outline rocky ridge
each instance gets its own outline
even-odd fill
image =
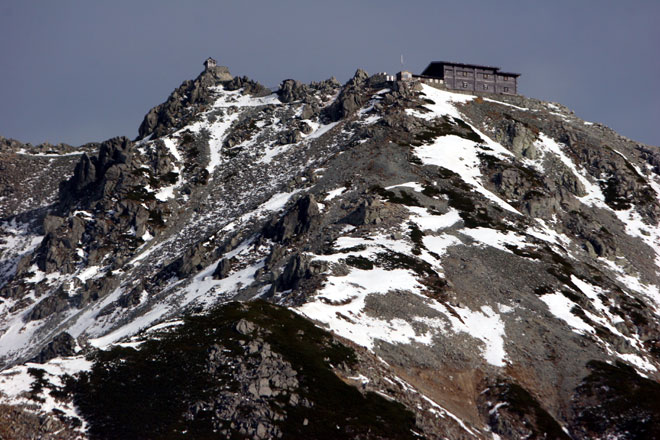
[[[60,161],[72,176],[58,183],[52,173],[43,189],[59,187],[58,199],[36,196],[34,206],[3,204],[5,246],[0,271],[0,356],[8,370],[2,380],[11,385],[28,372],[18,364],[31,359],[47,365],[113,349],[140,330],[188,313],[203,314],[228,301],[259,298],[284,306],[328,329],[338,342],[356,351],[357,363],[344,372],[334,364],[334,373],[367,392],[376,391],[404,403],[416,416],[413,432],[431,438],[517,438],[521,437],[582,438],[625,436],[635,426],[637,436],[652,435],[659,408],[642,391],[599,393],[598,386],[613,388],[617,379],[637,390],[658,386],[660,361],[658,243],[659,154],[657,148],[633,142],[598,124],[584,122],[562,106],[520,96],[464,95],[412,82],[389,82],[360,70],[343,86],[333,79],[309,85],[286,79],[275,94],[246,78],[234,78],[225,67],[216,67],[185,83],[145,116],[136,141],[118,137],[76,152],[74,169],[69,148],[48,159]],[[270,402],[307,379],[247,321],[236,321],[234,329],[247,342],[227,355],[221,338],[204,346],[204,374],[212,375],[236,365],[238,389],[200,398],[180,414],[192,426],[256,438],[277,437],[288,429],[281,411],[273,408]],[[100,425],[86,406],[87,435],[98,438],[120,422]],[[86,392],[54,387],[53,392],[71,405]],[[21,147],[8,141],[7,164],[25,170],[15,151]],[[109,368],[110,358],[99,355],[93,371]],[[637,408],[611,423],[621,407]],[[236,395],[254,396],[242,410]],[[345,438],[362,438],[348,429]]]

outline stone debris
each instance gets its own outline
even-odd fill
[[[186,417],[192,419],[202,412],[213,414],[214,429],[223,435],[229,436],[230,431],[256,439],[281,438],[282,434],[276,423],[286,418],[286,410],[276,405],[272,399],[282,395],[289,396],[288,404],[295,407],[299,404],[310,405],[305,399],[301,399],[296,393],[299,383],[296,377],[297,373],[279,354],[272,351],[270,345],[258,336],[243,346],[243,353],[237,356],[219,345],[214,345],[208,349],[207,371],[211,374],[231,374],[231,382],[238,384],[239,389],[229,389],[222,391],[210,401],[199,401],[193,404]],[[243,335],[254,335],[258,327],[242,318],[236,325],[236,331]],[[251,414],[246,419],[245,414]]]

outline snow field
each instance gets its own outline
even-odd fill
[[[463,320],[456,319],[445,306],[422,295],[423,288],[413,271],[401,269],[387,270],[377,267],[370,270],[351,268],[348,274],[343,276],[330,276],[313,300],[295,309],[304,316],[323,323],[333,332],[369,349],[373,349],[377,341],[399,344],[417,343],[430,345],[438,333],[466,333],[484,344],[482,352],[484,360],[494,366],[501,367],[505,365],[506,355],[504,347],[504,323],[492,308],[485,306],[476,312],[466,308],[453,309]],[[366,310],[366,298],[370,295],[394,292],[404,292],[423,297],[430,308],[442,313],[443,318],[414,317],[409,321],[397,318],[388,320],[371,317]],[[367,239],[347,236],[338,238],[335,247],[337,253],[330,255],[314,255],[314,259],[335,263],[350,256],[366,258],[373,258],[383,251],[389,251],[410,254],[412,250],[410,243],[381,235],[374,235]],[[440,257],[451,246],[463,244],[460,240],[452,235],[444,234],[438,236],[426,235],[423,244]],[[439,262],[425,250],[420,257],[440,270]],[[429,214],[419,208],[409,208],[413,217],[419,221]],[[448,221],[452,214],[450,210],[449,217],[439,216],[438,229],[453,225],[454,221]],[[420,323],[428,329],[420,332],[411,323]],[[341,249],[352,249],[343,254]],[[354,249],[360,245],[364,250]],[[504,306],[499,310],[510,310]]]

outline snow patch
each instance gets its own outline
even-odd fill
[[[340,122],[334,122],[324,125],[320,125],[317,123],[310,124],[313,128],[313,132],[306,136],[305,139],[314,139],[320,137],[329,131],[336,126]]]
[[[559,292],[549,294],[545,294],[539,298],[546,304],[550,312],[556,317],[564,321],[578,333],[581,334],[590,333],[595,334],[595,329],[591,326],[575,315],[570,311],[577,305]]]
[[[396,188],[404,187],[405,188],[411,188],[415,191],[417,192],[421,192],[425,189],[424,188],[420,183],[416,182],[405,182],[407,183],[403,183],[389,186],[384,189],[389,190]]]
[[[489,306],[482,306],[480,311],[473,311],[467,308],[454,308],[460,317],[460,320],[452,314],[446,314],[452,324],[454,331],[459,332],[464,332],[477,339],[481,340],[485,344],[482,353],[485,360],[492,365],[499,367],[506,367],[506,352],[504,347],[505,337],[505,326],[499,315]]]
[[[513,253],[506,245],[522,248],[528,245],[524,236],[519,235],[511,231],[503,232],[502,231],[483,227],[479,227],[475,228],[466,228],[461,230],[460,232],[483,244],[506,252]]]
[[[399,269],[389,271],[379,268],[370,270],[352,269],[347,276],[330,276],[314,300],[294,309],[302,315],[325,324],[335,333],[371,350],[378,340],[394,344],[402,344],[414,342],[430,344],[433,337],[429,334],[418,335],[409,322],[398,318],[389,320],[379,319],[368,315],[364,309],[367,296],[374,294],[383,294],[396,290],[420,292],[422,287],[411,271]]]
[[[422,231],[427,230],[437,231],[448,228],[461,221],[460,212],[450,207],[447,213],[438,215],[429,213],[426,208],[414,207],[407,207],[412,214],[410,218]]]
[[[439,236],[431,236],[427,235],[423,237],[423,243],[426,248],[430,251],[440,256],[444,255],[449,247],[463,244],[459,239],[451,235],[444,234]]]
[[[339,188],[329,191],[327,195],[324,199],[324,201],[328,201],[340,195],[346,191],[346,187],[341,187],[343,188]]]

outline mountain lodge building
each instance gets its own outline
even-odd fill
[[[427,79],[432,83],[438,80],[448,89],[490,93],[506,94],[513,95],[517,94],[517,79],[521,74],[508,72],[501,72],[499,67],[488,66],[442,61],[434,61],[428,65],[421,75],[413,75],[414,79],[418,79],[425,83]]]

